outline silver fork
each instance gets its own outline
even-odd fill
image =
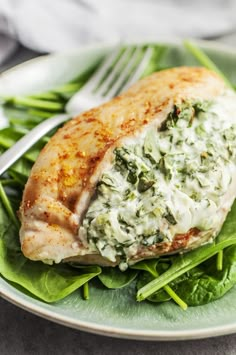
[[[66,114],[59,114],[48,119],[39,124],[17,142],[10,148],[0,156],[0,176],[12,165],[31,147],[41,138],[50,131],[70,118],[74,115],[105,102],[126,89],[132,84],[138,80],[149,61],[152,53],[152,48],[148,47],[142,56],[142,48],[140,47],[135,48],[129,47],[122,52],[119,46],[108,55],[96,71],[79,92],[72,96],[66,106]]]

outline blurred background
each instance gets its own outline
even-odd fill
[[[221,41],[236,46],[236,0],[200,0],[196,1],[182,0],[74,0],[0,0],[0,67],[1,71],[12,65],[43,53],[68,50],[85,45],[108,41],[113,41],[132,38],[151,38],[156,39],[165,37],[196,38],[208,39]]]

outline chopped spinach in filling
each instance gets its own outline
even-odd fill
[[[176,105],[159,128],[153,125],[139,137],[129,141],[114,151],[114,162],[111,168],[104,172],[98,184],[96,194],[88,209],[79,232],[81,237],[92,250],[98,250],[105,257],[113,262],[119,256],[124,269],[128,260],[143,247],[150,247],[157,243],[172,241],[175,234],[185,233],[191,228],[195,227],[204,230],[214,228],[217,223],[220,204],[232,181],[232,177],[235,172],[236,154],[236,105],[229,111],[228,106],[231,101],[225,94],[215,102],[204,101],[200,102],[184,102],[180,105]]]

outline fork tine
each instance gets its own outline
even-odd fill
[[[75,114],[82,110],[88,110],[89,108],[97,106],[111,98],[120,91],[123,91],[130,86],[133,82],[137,81],[148,63],[152,54],[152,50],[149,46],[142,56],[142,47],[138,46],[136,47],[130,46],[121,53],[121,46],[119,46],[104,62],[92,76],[81,90],[80,90],[70,99],[66,105],[66,111]],[[142,59],[138,60],[141,56]]]
[[[126,90],[134,83],[138,80],[143,72],[149,61],[152,55],[153,51],[154,50],[150,47],[149,46],[146,50],[142,59],[137,67],[130,78],[123,87],[121,91],[122,92]]]
[[[126,80],[129,76],[132,71],[133,68],[138,59],[141,54],[142,50],[141,47],[137,47],[134,52],[128,64],[124,69],[123,71],[117,80],[113,85],[109,91],[106,95],[107,98],[111,98],[115,96],[122,85]]]
[[[132,47],[128,47],[122,54],[119,59],[118,61],[112,69],[112,70],[105,79],[102,83],[101,85],[96,92],[96,95],[105,95],[107,90],[108,90],[113,81],[116,77],[121,72],[126,61],[130,56],[133,50],[133,48]],[[106,96],[108,99],[109,97],[108,95],[108,97]]]
[[[120,52],[120,50],[121,48],[119,44],[116,49],[112,51],[112,52],[99,67],[88,81],[82,88],[79,92],[80,93],[89,91],[90,92],[97,88],[98,85],[103,77],[106,73],[106,71],[110,68],[114,61],[117,57]]]

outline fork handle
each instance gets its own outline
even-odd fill
[[[69,119],[71,116],[67,114],[61,114],[52,117],[46,120],[39,124],[28,133],[24,136],[18,141],[10,148],[0,156],[0,176],[12,165],[30,148],[41,138],[51,130],[62,123]]]

